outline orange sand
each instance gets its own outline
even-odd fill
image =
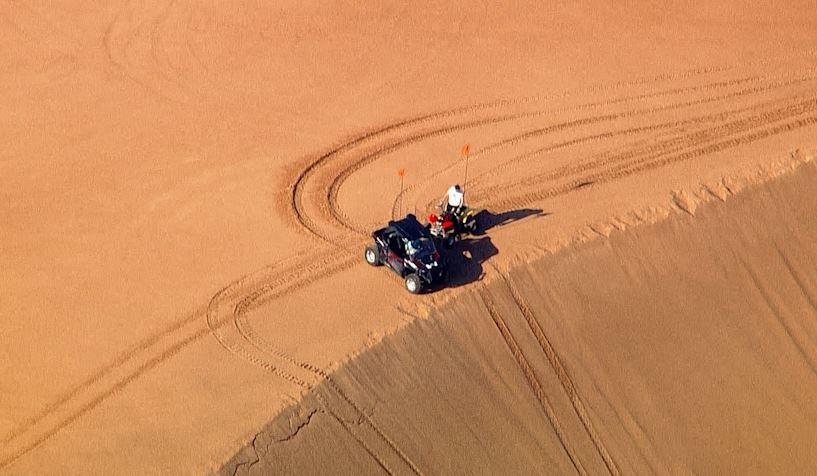
[[[483,287],[526,269],[530,306],[540,317],[548,306],[562,306],[547,331],[584,399],[589,419],[622,471],[702,471],[736,466],[754,472],[814,467],[802,442],[762,437],[737,411],[757,411],[770,402],[781,403],[779,429],[814,421],[787,389],[812,356],[808,301],[788,302],[814,282],[787,279],[780,256],[766,252],[777,242],[799,277],[814,254],[787,245],[809,242],[812,222],[787,221],[784,237],[765,235],[781,222],[728,205],[734,193],[811,159],[817,147],[817,57],[813,48],[817,14],[810,2],[741,2],[617,5],[589,0],[558,7],[534,2],[499,8],[456,2],[364,7],[350,2],[163,2],[6,2],[0,6],[0,251],[0,474],[199,473],[218,469],[282,412],[313,397],[353,355],[367,362],[385,336],[463,318],[450,305],[474,311],[490,298],[504,316],[507,295],[483,294]],[[564,391],[551,380],[531,389],[498,339],[502,332],[483,312],[479,327],[453,330],[450,346],[434,339],[461,366],[474,362],[472,380],[518,392],[468,395],[467,411],[484,408],[490,429],[518,436],[482,441],[508,452],[537,449],[511,469],[605,471],[581,439],[567,452],[534,395]],[[360,255],[368,231],[398,211],[424,214],[451,183],[464,179],[460,148],[471,143],[467,196],[471,204],[492,213],[494,225],[460,258],[451,287],[426,296],[408,296],[395,275],[366,267]],[[431,388],[414,400],[383,396],[383,403],[317,402],[315,418],[351,427],[341,443],[297,450],[336,455],[337,469],[442,472],[462,467],[443,458],[450,451],[476,467],[486,452],[470,438],[429,453],[418,441],[423,429],[393,426],[423,411],[423,399],[452,398]],[[784,321],[800,354],[768,335],[765,347],[747,346],[751,336],[730,334],[721,351],[736,351],[722,371],[699,374],[703,340],[666,341],[667,313],[689,303],[687,319],[700,319],[704,305],[729,330],[732,301],[751,303],[749,319]],[[685,229],[682,249],[655,230],[651,239],[617,237],[617,230],[676,226],[678,213],[698,214],[699,206],[745,232],[740,245]],[[646,285],[668,286],[685,256],[710,256],[694,246],[711,242],[755,267],[753,282],[736,260],[692,267],[702,274],[682,284],[669,304]],[[742,373],[727,382],[728,397],[700,407],[706,389],[679,403],[674,389],[739,368]],[[375,364],[360,364],[372,383],[426,359],[407,347]],[[617,257],[594,256],[582,247],[607,246],[608,238],[646,247],[638,267],[624,260],[640,253],[625,247]],[[610,309],[610,326],[579,325],[590,313],[574,312],[577,301]],[[581,268],[569,276],[525,263],[555,254]],[[455,432],[456,399],[433,418]],[[343,368],[337,386],[351,396],[354,387]],[[808,187],[785,186],[792,197],[810,198]],[[406,189],[399,199],[397,168],[406,168]],[[784,384],[774,387],[768,370],[777,364]],[[644,344],[630,346],[633,328],[646,333]],[[671,448],[655,432],[680,435]],[[723,441],[692,438],[695,427]],[[576,433],[575,421],[564,423],[567,437]],[[565,294],[592,286],[597,294]],[[702,201],[727,199],[723,209]],[[529,375],[545,379],[533,361]],[[328,436],[338,428],[316,424]],[[630,360],[651,365],[629,369]],[[584,354],[569,353],[579,341]]]

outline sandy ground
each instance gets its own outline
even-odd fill
[[[450,468],[440,459],[419,458],[422,446],[403,447],[371,402],[357,403],[346,381],[331,385],[333,371],[402,328],[423,317],[449,322],[464,310],[442,316],[452,302],[484,300],[481,285],[526,262],[573,248],[591,239],[610,240],[620,230],[673,219],[678,210],[695,215],[700,202],[732,193],[812,157],[817,147],[817,57],[813,48],[817,15],[810,2],[742,2],[617,5],[588,1],[565,5],[517,4],[513,8],[450,2],[362,8],[352,2],[143,2],[0,3],[0,69],[0,290],[0,473],[198,473],[219,469],[267,424],[295,402],[317,399],[315,419],[335,421],[348,436],[336,448],[318,447],[355,466],[429,472]],[[407,296],[396,276],[366,267],[360,256],[367,231],[399,211],[424,214],[450,184],[463,179],[462,144],[470,143],[468,201],[490,213],[492,227],[473,246],[448,289],[420,297]],[[751,451],[746,444],[721,460],[707,456],[696,467],[678,452],[700,447],[692,440],[671,451],[609,427],[609,411],[640,409],[638,424],[650,436],[660,424],[678,429],[723,414],[716,405],[702,409],[678,404],[658,370],[676,374],[678,361],[696,360],[696,345],[676,346],[669,357],[662,337],[628,349],[630,357],[660,365],[646,374],[634,369],[641,391],[617,387],[605,403],[587,401],[589,417],[617,465],[639,471],[703,470],[761,453],[771,457],[747,470],[783,469],[781,439]],[[558,432],[540,423],[549,413],[526,393],[517,405],[505,392],[486,393],[467,408],[497,409],[484,422],[538,455],[514,468],[547,471],[612,468],[582,460],[588,441],[567,452]],[[460,367],[475,358],[473,379],[507,389],[526,381],[503,371],[508,353],[496,340],[503,329],[485,324],[448,335],[462,347],[484,343],[484,355],[462,351]],[[628,280],[596,281],[599,292],[631,294],[630,307],[611,313],[621,331],[666,315],[644,267],[632,267]],[[566,362],[578,387],[608,371],[620,378],[626,365],[600,345],[610,328],[574,329],[600,360]],[[755,407],[769,401],[768,353],[756,348],[744,370],[765,389],[756,399],[735,380],[733,406]],[[538,269],[532,296],[551,296],[566,279]],[[775,274],[757,274],[770,300],[795,288]],[[791,333],[808,343],[806,307],[787,310]],[[779,223],[735,213],[734,226],[760,233]],[[688,287],[683,295],[696,306],[742,299],[738,290],[720,300]],[[649,242],[671,258],[651,265],[670,272],[687,250]],[[425,361],[406,347],[396,357],[383,355],[383,369]],[[737,245],[763,273],[779,259]],[[743,425],[717,434],[738,443],[757,427]],[[813,229],[787,221],[789,240],[805,241]],[[477,463],[481,448],[466,438],[455,450]],[[586,268],[597,279],[612,266],[600,256]],[[398,415],[401,407],[390,396],[381,406]],[[402,409],[407,416],[422,411],[421,399]],[[400,195],[397,169],[406,168],[406,189]],[[796,375],[798,360],[792,358],[788,376]],[[384,375],[371,364],[369,380]],[[731,286],[728,271],[716,283]],[[554,304],[542,298],[532,308]]]
[[[816,465],[817,413],[812,403],[817,386],[817,244],[803,237],[817,234],[816,163],[810,163],[791,175],[729,196],[725,203],[715,198],[698,209],[694,218],[682,211],[653,225],[641,225],[503,270],[487,265],[491,273],[457,300],[436,309],[354,359],[255,436],[249,446],[223,468],[223,474],[318,473],[330,467],[351,475],[361,468],[376,470],[378,461],[393,473],[492,474],[694,474],[701,473],[808,474]],[[374,430],[391,438],[388,446]],[[349,401],[360,407],[357,415]]]

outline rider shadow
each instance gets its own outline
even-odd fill
[[[478,229],[475,234],[479,236],[483,235],[492,228],[504,226],[529,217],[543,217],[552,214],[541,210],[543,209],[525,208],[498,213],[494,213],[487,210],[482,210],[475,215],[478,225]]]

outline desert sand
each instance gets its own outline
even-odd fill
[[[817,164],[817,10],[811,2],[684,2],[673,7],[654,2],[490,5],[457,2],[367,6],[351,2],[7,2],[0,5],[0,290],[0,474],[483,473],[812,473],[817,466],[817,246]],[[484,232],[460,242],[448,256],[453,272],[447,287],[421,296],[408,295],[396,274],[367,266],[361,255],[371,230],[408,211],[424,218],[452,183],[465,183],[467,202],[481,210]],[[462,146],[469,145],[467,182]]]

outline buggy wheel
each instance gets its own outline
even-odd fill
[[[409,274],[405,279],[405,286],[408,291],[413,294],[419,294],[422,290],[423,284],[420,278],[417,274]]]
[[[364,254],[364,258],[369,265],[373,266],[377,266],[381,265],[377,250],[374,246],[369,246],[365,248]]]

